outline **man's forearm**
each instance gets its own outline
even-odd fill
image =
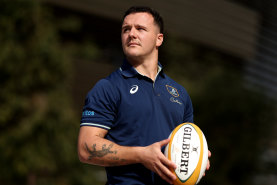
[[[96,138],[98,136],[95,136],[93,140],[89,141],[83,141],[79,149],[79,157],[82,162],[92,164],[104,166],[115,166],[139,163],[139,152],[141,151],[141,147],[127,147],[118,145],[110,141],[100,137]]]
[[[169,183],[172,183],[176,177],[169,169],[175,169],[176,165],[171,161],[165,157],[161,151],[162,147],[169,143],[170,139],[163,140],[144,147],[137,147],[121,146],[109,140],[105,139],[105,137],[108,132],[107,130],[95,127],[81,127],[80,129],[78,141],[78,153],[80,161],[85,163],[103,166],[107,167],[110,166],[116,166],[132,164],[140,163],[150,170],[154,172]]]

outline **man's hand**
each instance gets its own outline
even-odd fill
[[[163,179],[168,182],[168,183],[173,184],[173,182],[176,178],[176,176],[172,173],[170,169],[174,169],[176,168],[176,164],[175,164],[164,156],[165,155],[161,152],[161,148],[167,144],[169,143],[170,139],[166,139],[148,146],[143,149],[141,159],[142,162],[141,162],[144,166],[157,174]]]

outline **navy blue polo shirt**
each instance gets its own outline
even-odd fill
[[[108,130],[107,139],[123,146],[147,146],[156,142],[167,138],[172,130],[178,125],[184,122],[193,122],[193,110],[190,98],[184,87],[183,87],[162,72],[160,63],[159,66],[159,71],[154,82],[149,78],[140,74],[125,60],[123,65],[117,70],[104,79],[100,80],[87,95],[81,120],[81,126],[92,126],[102,128]],[[131,165],[114,167],[106,167],[108,184],[163,184],[162,180],[140,164],[135,164]]]

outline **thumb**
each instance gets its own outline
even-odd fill
[[[166,145],[170,142],[170,138],[163,140],[158,143],[160,143],[160,147],[162,147]]]

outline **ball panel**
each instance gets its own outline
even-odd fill
[[[202,132],[199,127],[192,123],[188,123],[191,124],[196,131],[198,135],[198,137],[196,136],[200,140],[199,151],[198,151],[200,155],[199,156],[197,165],[194,171],[194,172],[189,180],[192,180],[187,182],[193,184],[194,184],[198,181],[201,168],[203,159],[203,136]]]
[[[173,140],[173,145],[172,150],[175,151],[175,158],[170,158],[176,163],[177,167],[175,170],[175,172],[178,178],[182,183],[186,182],[190,179],[193,180],[195,175],[193,175],[198,164],[197,163],[199,160],[200,154],[198,150],[199,150],[201,142],[200,142],[197,131],[195,129],[192,124],[183,124],[176,135]],[[175,143],[177,149],[173,148]]]
[[[172,132],[169,137],[170,137],[170,141],[168,145],[168,148],[171,149],[172,148],[172,144],[173,138],[174,138],[176,133],[183,125],[184,124],[181,124],[175,128]],[[171,152],[173,151],[169,150],[168,149],[167,155],[168,153],[168,159],[171,160]]]
[[[207,164],[208,162],[208,147],[206,139],[204,134],[202,132],[203,136],[203,159],[201,168],[199,176],[197,181],[196,184],[198,184],[201,179],[202,178],[204,173],[205,173]]]

